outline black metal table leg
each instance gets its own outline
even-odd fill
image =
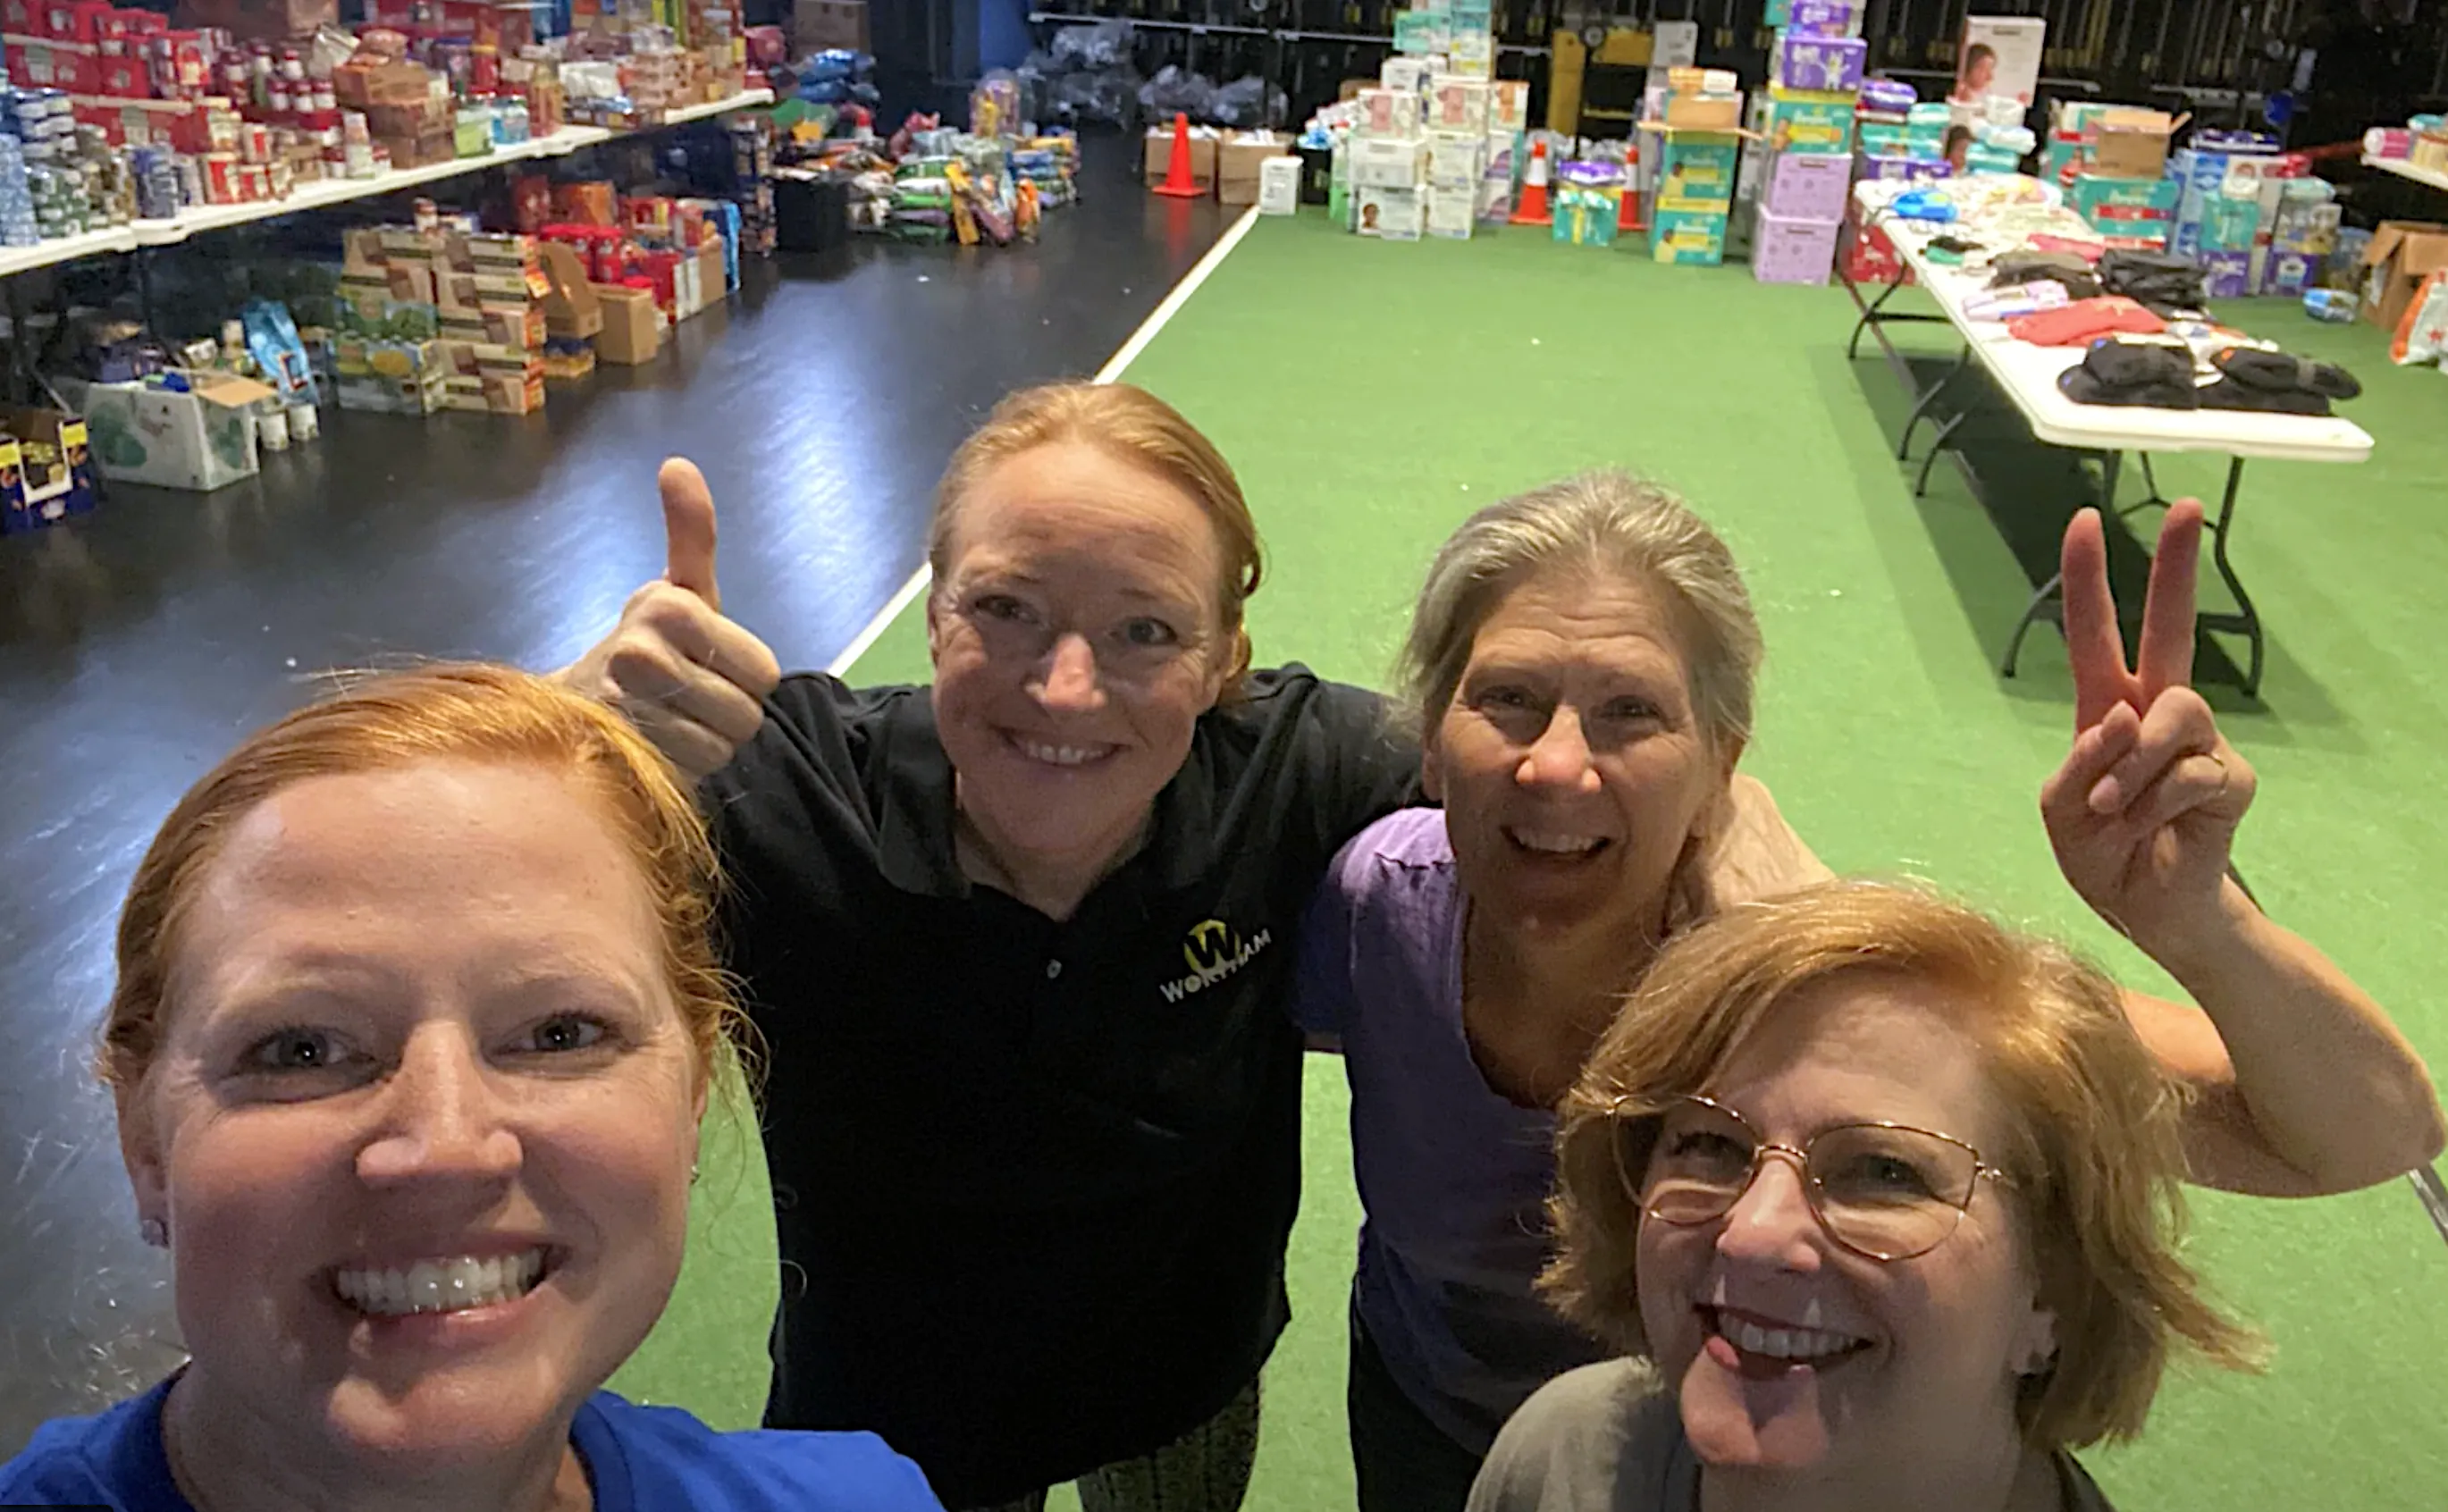
[[[1956,360],[1935,383],[1919,396],[1904,424],[1897,451],[1898,461],[1908,460],[1910,439],[1916,428],[1927,414],[1932,404],[1971,363],[1972,348],[1966,342]]]
[[[1950,416],[1941,427],[1933,438],[1932,446],[1923,460],[1915,484],[1914,494],[1916,498],[1925,497],[1930,475],[1940,455],[1946,450],[1951,437],[1970,418],[1969,412]]]
[[[2228,539],[2238,494],[2245,458],[2232,458],[2218,516],[2207,525],[2213,540],[2212,564],[2237,604],[2236,611],[2199,614],[2198,621],[2207,629],[2247,636],[2248,644],[2248,661],[2243,689],[2247,697],[2257,696],[2265,661],[2265,636],[2256,609],[2231,565],[2228,553]]]
[[[1884,307],[1903,285],[1900,283],[1887,284],[1875,300],[1864,304],[1857,285],[1847,277],[1845,284],[1862,310],[1862,314],[1848,340],[1847,347],[1847,360],[1858,360],[1858,342],[1864,332],[1878,323]]]
[[[2062,627],[2063,618],[2061,592],[2064,579],[2061,572],[2053,575],[2034,592],[2012,634],[2001,663],[2002,676],[2015,678],[2020,646],[2033,625],[2044,619]],[[2112,450],[2101,453],[2102,471],[2098,505],[2104,518],[2116,514],[2115,501],[2122,462],[2121,452]]]

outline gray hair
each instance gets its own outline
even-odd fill
[[[1397,663],[1396,682],[1425,736],[1454,697],[1480,630],[1507,594],[1535,577],[1567,569],[1632,576],[1669,594],[1685,638],[1692,695],[1703,736],[1721,753],[1748,740],[1752,728],[1754,685],[1763,651],[1758,622],[1737,565],[1725,543],[1673,491],[1616,469],[1600,469],[1514,496],[1477,512],[1440,547],[1415,605],[1409,635]]]

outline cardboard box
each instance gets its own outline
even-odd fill
[[[622,286],[597,284],[591,287],[601,310],[602,325],[596,336],[596,349],[601,361],[622,365],[639,365],[653,361],[660,350],[661,319],[651,291]]]
[[[2164,111],[2131,107],[2117,107],[2099,113],[2089,155],[2092,171],[2104,176],[2122,178],[2157,178],[2164,172],[2168,163],[2170,139],[2180,122]]]
[[[1191,178],[1195,186],[1203,194],[1213,195],[1216,179],[1218,142],[1212,128],[1195,126],[1190,129],[1185,150],[1189,153]],[[1153,188],[1167,182],[1174,147],[1171,124],[1158,128],[1151,127],[1144,138],[1143,173],[1145,184]]]
[[[1763,208],[1767,213],[1790,220],[1834,222],[1843,220],[1850,188],[1852,165],[1848,158],[1813,153],[1790,153],[1772,158]]]
[[[1761,119],[1756,127],[1766,136],[1769,150],[1775,153],[1814,153],[1845,155],[1851,153],[1855,116],[1855,97],[1847,92],[1815,92],[1781,88],[1772,88],[1766,99],[1754,103]]]
[[[83,402],[96,465],[105,478],[194,491],[211,491],[258,472],[258,453],[254,407],[276,396],[270,386],[233,375],[196,374],[191,392],[182,392],[137,383],[93,385],[86,390]]]
[[[1478,195],[1476,183],[1460,188],[1431,188],[1425,191],[1425,231],[1427,237],[1444,239],[1468,239],[1473,234],[1478,219]]]
[[[1852,91],[1860,88],[1866,65],[1867,44],[1864,39],[1787,32],[1778,37],[1771,57],[1771,85],[1788,89],[1807,91]]]
[[[1958,107],[1957,119],[1969,124],[1982,101],[1991,97],[2007,97],[2028,107],[2035,99],[2043,58],[2046,30],[2045,18],[1966,15],[1959,46],[1957,77],[1947,103]]]
[[[1486,175],[1486,145],[1483,138],[1437,137],[1429,140],[1426,156],[1425,182],[1434,190],[1474,191]]]
[[[1381,185],[1358,185],[1354,192],[1357,234],[1392,240],[1419,240],[1425,233],[1425,211],[1424,191],[1416,187],[1392,187]]]
[[[1702,131],[1733,131],[1741,125],[1743,104],[1740,96],[1705,95],[1671,90],[1666,97],[1663,123],[1671,127]]]
[[[1667,137],[1660,158],[1655,191],[1658,205],[1665,209],[1725,210],[1731,203],[1740,156],[1740,138],[1731,134],[1677,134]]]
[[[547,343],[556,338],[577,340],[592,337],[603,329],[602,308],[587,278],[583,265],[571,246],[556,241],[546,241],[541,249],[550,288],[542,304],[546,322]]]
[[[1291,151],[1289,142],[1269,132],[1240,133],[1225,140],[1218,147],[1217,196],[1226,205],[1249,205],[1258,203],[1261,173],[1265,163],[1287,156]]]
[[[1810,285],[1826,285],[1833,269],[1841,222],[1834,220],[1790,219],[1764,211],[1758,218],[1751,260],[1756,282]]]
[[[1726,210],[1703,211],[1660,208],[1655,213],[1649,236],[1653,260],[1663,263],[1703,265],[1718,265],[1723,259],[1730,214]]]
[[[2383,221],[2376,230],[2362,256],[2363,289],[2362,309],[2363,319],[2394,335],[2424,278],[2434,271],[2448,270],[2448,225],[2408,221]]]
[[[827,50],[870,51],[869,18],[866,0],[796,0],[792,11],[792,34],[794,47],[794,56]]]
[[[1258,206],[1262,214],[1272,216],[1289,216],[1297,213],[1302,163],[1296,157],[1274,157],[1261,163]]]
[[[1417,137],[1424,128],[1425,97],[1416,93],[1373,86],[1360,90],[1353,101],[1362,113],[1357,134],[1367,137],[1408,139]]]
[[[55,410],[0,409],[0,535],[36,528],[91,510],[96,501],[87,424],[80,417]]]
[[[1353,188],[1411,189],[1420,183],[1425,167],[1426,144],[1419,139],[1353,138],[1348,144],[1349,178]]]
[[[341,409],[373,412],[414,415],[432,414],[444,406],[446,371],[439,340],[408,341],[344,335],[333,344],[336,396]]]
[[[1528,129],[1529,83],[1525,80],[1495,80],[1490,82],[1489,111],[1489,128],[1491,132],[1520,132]]]
[[[1427,125],[1430,132],[1458,136],[1483,137],[1489,129],[1490,86],[1487,81],[1456,75],[1439,75],[1432,80],[1427,96]]]

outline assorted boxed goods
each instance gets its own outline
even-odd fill
[[[32,530],[90,510],[97,499],[86,426],[77,415],[61,411],[25,408],[0,408],[0,535]]]
[[[2433,172],[2448,173],[2448,115],[2423,114],[2413,116],[2403,127],[2373,127],[2364,134],[2363,155],[2375,159],[2403,163],[2413,167]]]
[[[1757,282],[1825,284],[1833,269],[1853,164],[1857,124],[1865,107],[1861,16],[1854,0],[1797,0],[1780,8],[1783,17],[1771,48],[1774,83],[1752,101],[1740,177],[1740,202],[1731,235],[1738,247],[1747,244]],[[1883,86],[1878,103],[1894,105],[1892,91]]]

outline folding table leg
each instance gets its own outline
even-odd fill
[[[1863,334],[1877,324],[1882,318],[1881,313],[1884,306],[1903,285],[1900,283],[1887,284],[1874,300],[1863,305],[1857,286],[1847,278],[1846,286],[1858,304],[1862,304],[1862,314],[1848,340],[1847,347],[1847,360],[1858,360],[1858,343]]]
[[[2001,663],[2001,674],[2009,679],[2015,677],[2020,647],[2033,625],[2044,619],[2062,626],[2062,606],[2059,597],[2063,584],[2062,572],[2054,574],[2035,591],[2010,637]],[[2103,518],[2115,513],[2114,505],[2122,463],[2122,452],[2111,450],[2100,453],[2102,469],[2099,491],[2099,505]]]
[[[1940,428],[1934,436],[1932,445],[1922,465],[1916,483],[1914,491],[1916,499],[1925,497],[1930,474],[1940,455],[1945,450],[1952,436],[1969,418],[1968,413],[1959,413],[1948,418]]]
[[[1897,451],[1898,461],[1908,460],[1910,439],[1916,428],[1926,415],[1936,400],[1971,363],[1972,347],[1966,342],[1954,362],[1941,376],[1918,397],[1904,424]]]
[[[2206,628],[2247,637],[2248,658],[2243,691],[2249,697],[2257,696],[2265,661],[2265,635],[2255,608],[2228,560],[2228,539],[2239,490],[2245,458],[2232,458],[2218,515],[2206,525],[2212,538],[2212,565],[2236,603],[2236,611],[2200,614],[2197,620]]]

